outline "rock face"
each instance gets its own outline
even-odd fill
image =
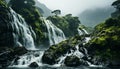
[[[10,25],[10,21],[12,21],[9,15],[10,15],[9,11],[10,13],[9,9],[4,1],[0,1],[0,14],[1,12],[0,19],[0,45],[3,46],[10,46],[8,47],[16,45],[15,44],[15,43],[13,39],[14,38],[12,26]],[[8,14],[7,15],[7,13],[8,13]]]
[[[80,58],[79,58],[76,56],[67,56],[64,63],[66,66],[77,67],[75,66],[80,66],[81,65]]]

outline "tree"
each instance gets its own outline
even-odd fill
[[[120,10],[120,0],[118,0],[114,2],[113,1],[112,6],[113,6],[117,9]]]
[[[50,13],[54,13],[56,16],[61,14],[61,10],[55,10]]]
[[[116,18],[120,17],[120,0],[118,0],[114,2],[113,1],[112,6],[114,6],[116,9],[117,10],[110,15],[115,18],[118,17]]]

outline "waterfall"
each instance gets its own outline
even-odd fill
[[[48,32],[49,41],[50,45],[58,44],[60,42],[66,39],[66,38],[62,30],[57,27],[49,20],[47,20],[43,18],[44,21],[46,25]]]
[[[16,13],[10,8],[10,15],[12,15],[11,20],[13,21],[10,22],[13,30],[15,32],[13,34],[14,38],[14,42],[16,42],[16,45],[14,46],[24,46],[28,49],[32,50],[35,49],[34,42],[33,37],[32,39],[32,34],[34,34],[32,28],[29,29],[29,27],[26,23],[24,19],[18,14]]]
[[[79,35],[82,35],[89,34],[85,28],[81,26],[83,25],[79,24],[79,27],[77,29]]]
[[[70,52],[71,53],[66,53],[65,55],[58,58],[59,62],[53,66],[57,66],[57,67],[62,65],[63,64],[64,65],[65,58],[68,56],[72,56],[73,55],[79,57],[77,58],[81,58],[85,55],[83,53],[79,51],[79,45],[76,45],[75,48],[76,50],[75,51],[71,49]]]
[[[84,29],[79,29],[78,27],[77,31],[78,29],[78,34],[81,35],[90,34]]]
[[[33,51],[29,52],[25,54],[24,55],[19,57],[20,59],[16,61],[18,62],[14,62],[12,65],[11,63],[11,67],[28,67],[31,63],[35,62],[40,66],[42,66],[42,60],[41,62],[42,58],[42,57],[44,53],[44,51]]]

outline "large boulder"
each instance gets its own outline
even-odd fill
[[[35,62],[33,62],[28,66],[34,68],[39,67],[39,65]]]
[[[66,66],[74,67],[79,66],[83,63],[79,60],[81,59],[76,56],[67,56],[64,63]]]

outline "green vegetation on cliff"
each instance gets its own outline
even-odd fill
[[[102,60],[103,58],[103,62],[107,61],[108,59],[110,62],[115,61],[119,62],[120,60],[119,61],[120,55],[119,57],[120,51],[119,52],[120,46],[120,23],[119,19],[111,18],[110,18],[108,19],[103,23],[100,24],[95,27],[95,30],[92,40],[90,40],[89,45],[88,43],[89,47],[88,50],[90,54],[101,57]]]
[[[55,16],[57,15],[53,16],[49,16],[47,19],[51,20],[53,24],[55,24],[58,28],[62,29],[66,36],[68,37],[75,36],[77,34],[78,34],[77,28],[79,27],[80,22],[78,18],[79,17],[73,17],[72,14],[68,14],[65,16]]]

